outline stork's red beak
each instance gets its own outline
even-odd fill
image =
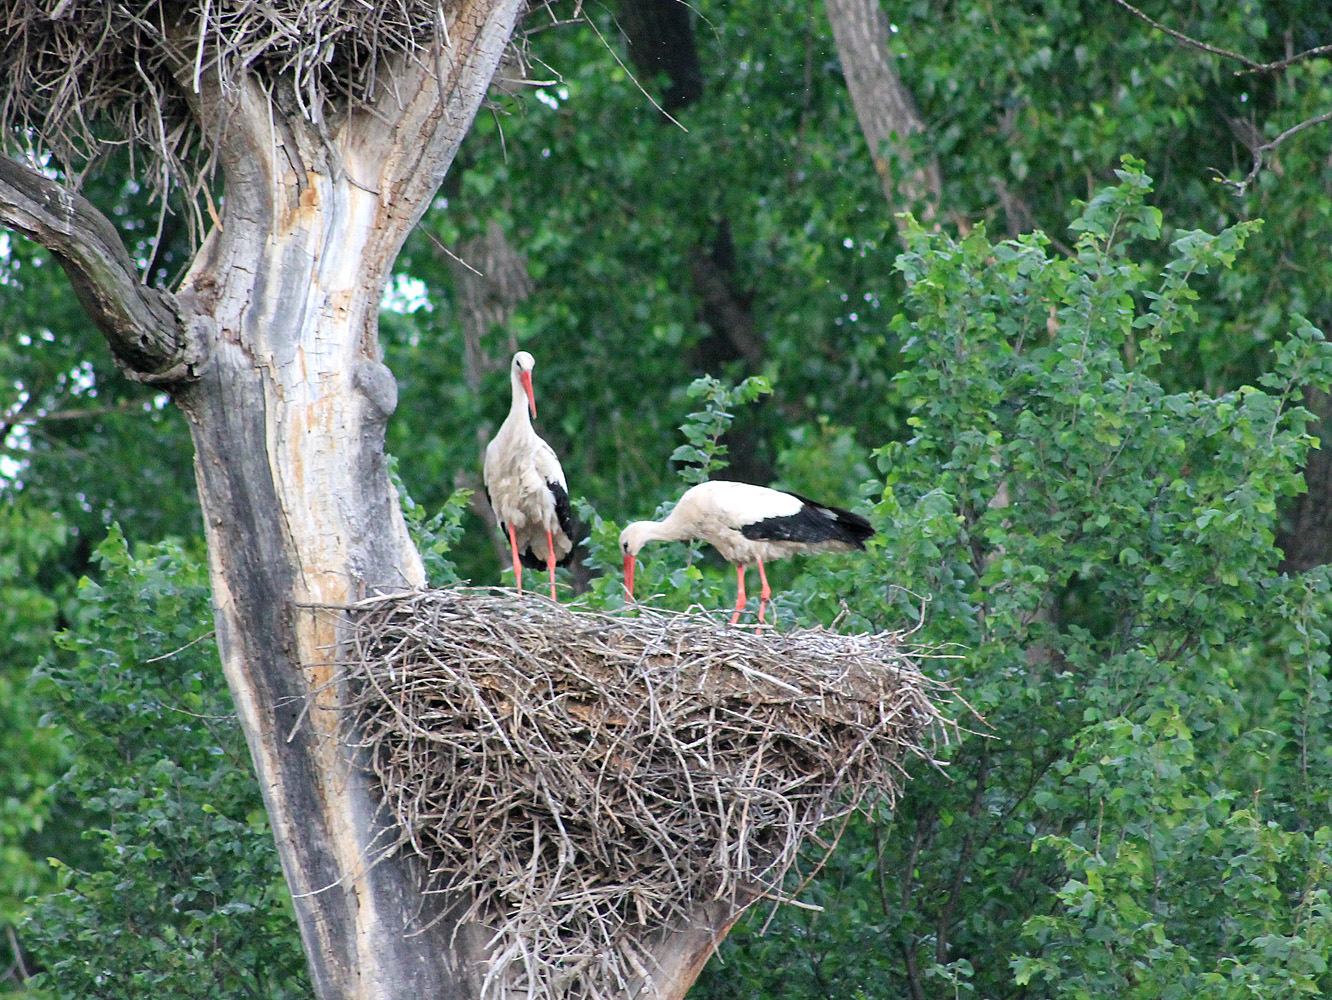
[[[536,418],[536,407],[532,382],[531,371],[521,371],[520,378],[523,387],[528,398],[531,417]]]
[[[636,561],[636,556],[627,553],[624,557],[624,584],[628,600],[634,600],[634,580]]]

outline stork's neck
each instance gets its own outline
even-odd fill
[[[640,534],[643,541],[673,541],[689,539],[695,537],[693,527],[684,516],[680,516],[679,505],[662,521],[646,521],[638,522]]]
[[[531,426],[531,421],[528,406],[528,400],[517,369],[511,368],[511,405],[508,420],[524,425]]]

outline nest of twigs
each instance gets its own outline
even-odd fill
[[[443,21],[454,0],[144,0],[130,4],[105,0],[5,0],[0,9],[0,124],[11,136],[38,135],[44,148],[54,153],[75,181],[79,167],[118,145],[129,144],[156,167],[142,179],[159,188],[208,162],[184,97],[211,73],[225,84],[248,74],[285,93],[292,104],[313,121],[323,121],[333,105],[364,101],[371,94],[389,57],[430,47],[447,32]]]
[[[456,589],[370,600],[354,609],[345,666],[355,734],[398,828],[398,846],[424,858],[430,890],[464,894],[474,917],[494,930],[486,997],[606,997],[643,983],[652,961],[644,942],[655,929],[685,926],[710,901],[782,900],[803,844],[821,827],[874,798],[893,801],[900,792],[909,758],[925,758],[948,727],[930,699],[942,687],[919,670],[923,654],[899,633],[847,636],[820,629],[779,633],[731,627],[712,617],[640,610],[635,616],[585,613],[531,595]]]

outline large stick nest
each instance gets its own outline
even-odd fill
[[[197,128],[185,101],[186,90],[198,91],[201,78],[213,73],[224,85],[246,74],[286,93],[312,121],[323,122],[330,108],[368,99],[389,56],[418,52],[442,39],[444,19],[456,0],[142,0],[131,4],[106,0],[0,0],[0,128],[35,137],[71,171],[120,143],[148,151],[158,168],[150,177],[157,185],[203,164]]]
[[[463,893],[474,917],[496,930],[485,996],[604,997],[619,994],[652,968],[647,936],[665,926],[686,927],[711,900],[781,899],[802,847],[820,827],[874,798],[895,801],[910,757],[925,758],[948,726],[930,700],[941,686],[921,673],[922,655],[901,633],[847,636],[820,629],[778,633],[725,626],[706,616],[639,611],[636,617],[576,612],[539,597],[454,589],[375,599],[353,609],[345,676],[355,735],[396,823],[398,842],[424,859],[430,890]]]

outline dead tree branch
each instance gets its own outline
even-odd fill
[[[201,359],[187,330],[182,326],[171,294],[142,285],[133,263],[112,223],[87,200],[33,169],[0,156],[0,222],[47,248],[63,266],[83,307],[108,340],[118,363],[130,379],[159,384],[190,379]]]

